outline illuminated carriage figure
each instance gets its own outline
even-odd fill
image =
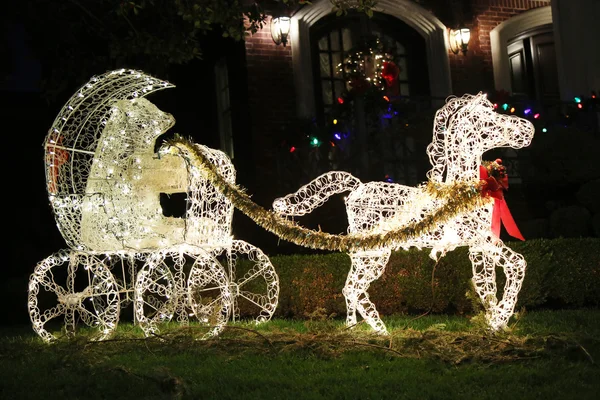
[[[367,292],[369,285],[383,274],[392,249],[416,247],[431,248],[431,258],[438,260],[438,253],[443,254],[460,246],[468,246],[473,269],[472,282],[486,310],[486,319],[491,329],[496,330],[505,327],[513,312],[525,273],[526,263],[523,257],[505,245],[492,229],[494,203],[490,196],[484,204],[469,213],[461,212],[429,233],[377,249],[353,251],[350,255],[352,265],[343,290],[347,307],[347,325],[352,326],[357,323],[357,311],[376,332],[386,334],[387,330]],[[433,167],[427,175],[432,183],[439,186],[476,182],[480,179],[480,167],[484,152],[499,147],[522,148],[530,144],[534,133],[534,126],[527,119],[497,113],[485,95],[481,93],[475,96],[469,95],[451,99],[435,114],[433,142],[426,148]],[[362,182],[347,172],[333,171],[319,176],[296,192],[275,200],[273,206],[274,211],[282,215],[298,216],[305,215],[321,205],[332,195],[349,191],[345,201],[349,224],[349,234],[383,233],[422,220],[442,204],[442,200],[434,198],[422,188],[384,182]],[[498,302],[496,282],[496,267],[502,268],[506,277],[502,298]]]
[[[118,70],[95,77],[79,89],[60,112],[44,142],[47,189],[58,227],[69,247],[39,262],[30,278],[28,306],[33,328],[46,342],[57,338],[50,330],[56,320],[70,334],[74,333],[80,321],[93,329],[97,340],[106,339],[116,328],[122,308],[133,302],[134,319],[147,335],[157,332],[160,324],[174,317],[184,325],[193,314],[206,328],[206,337],[219,334],[228,320],[251,314],[258,322],[269,321],[277,305],[279,291],[278,278],[268,257],[259,249],[241,240],[234,240],[231,234],[233,207],[181,154],[174,153],[165,145],[155,152],[156,139],[174,125],[174,118],[143,98],[152,92],[175,86],[135,70]],[[185,218],[165,217],[160,202],[160,193],[187,193]],[[235,168],[223,152],[195,144],[229,182],[235,182]]]

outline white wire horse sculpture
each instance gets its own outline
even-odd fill
[[[434,260],[459,246],[468,246],[473,272],[472,282],[486,310],[486,320],[492,330],[505,328],[513,312],[526,270],[526,260],[499,240],[497,228],[492,230],[494,202],[490,199],[470,213],[460,213],[427,234],[379,249],[350,252],[351,266],[343,291],[347,307],[346,325],[353,326],[357,323],[357,311],[376,332],[387,335],[387,330],[367,292],[369,285],[383,274],[392,249],[416,247],[432,248],[430,255]],[[500,147],[522,148],[530,144],[534,133],[534,126],[524,118],[498,114],[484,94],[451,97],[435,116],[432,142],[426,149],[433,167],[427,174],[430,181],[442,185],[465,182],[479,181],[483,154],[488,150]],[[345,199],[350,234],[380,233],[420,220],[437,208],[441,200],[432,198],[422,187],[411,187],[385,182],[362,182],[347,172],[331,171],[318,177],[295,192],[273,201],[273,210],[280,215],[302,216],[321,206],[331,195],[351,191]],[[497,300],[496,267],[502,267],[507,278],[502,299]]]

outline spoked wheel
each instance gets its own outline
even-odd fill
[[[234,240],[230,252],[227,248],[217,253],[219,259],[227,259],[221,263],[228,266],[230,286],[234,304],[232,320],[252,319],[257,323],[265,322],[270,320],[278,304],[279,288],[279,281],[275,269],[267,256],[258,248],[246,242],[239,240]]]
[[[91,340],[102,340],[108,338],[116,328],[118,322],[120,309],[119,288],[110,270],[111,260],[110,255],[97,255],[80,252],[61,251],[39,262],[29,280],[28,308],[34,331],[46,342],[58,339],[57,332],[62,330],[68,336],[74,336],[80,321],[94,330]]]
[[[198,254],[189,256],[193,261],[188,280],[188,300],[192,313],[207,330],[203,339],[218,335],[224,328],[230,316],[232,301],[228,278],[225,270],[221,264],[210,254],[202,251]]]
[[[178,302],[183,290],[182,285],[177,285],[171,269],[180,271],[185,261],[183,255],[179,253],[164,253],[160,252],[149,255],[144,266],[137,274],[134,296],[134,310],[137,322],[146,336],[159,333],[159,324],[171,321],[176,310]]]

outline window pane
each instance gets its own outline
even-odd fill
[[[396,42],[393,38],[387,35],[382,35],[381,38],[382,44],[387,48],[392,48],[395,46]]]
[[[405,57],[400,57],[398,60],[398,67],[400,68],[399,79],[400,80],[408,80],[407,66],[406,59]]]
[[[331,32],[331,37],[330,35],[331,41],[331,50],[334,51],[339,51],[340,49],[340,42],[339,31],[337,30],[335,30]]]
[[[352,43],[351,32],[349,29],[345,28],[342,31],[343,47],[343,51],[347,51],[351,49],[352,47]]]
[[[328,80],[322,80],[322,91],[323,103],[326,105],[331,105],[332,103],[333,94],[332,87],[332,82]]]
[[[342,53],[336,52],[338,53],[332,53],[332,59],[333,63],[334,75],[335,77],[340,78],[342,77],[341,67],[338,65],[342,63]]]
[[[321,53],[320,56],[320,69],[321,77],[329,77],[330,75],[330,57],[329,53]]]
[[[328,50],[328,39],[326,34],[325,36],[320,39],[318,43],[319,50],[324,50],[324,51]]]
[[[408,96],[410,95],[409,84],[405,83],[401,83],[400,86],[400,94],[403,96]]]
[[[336,99],[335,100],[343,95],[345,86],[344,81],[338,80],[336,80],[334,84],[335,92],[334,94]]]
[[[405,48],[401,43],[397,42],[396,42],[396,50],[397,54],[402,55],[404,55],[406,51],[405,52]]]

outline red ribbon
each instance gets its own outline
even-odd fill
[[[487,169],[483,166],[480,166],[480,179],[485,182],[482,188],[482,197],[494,197],[494,202],[491,228],[496,237],[500,237],[501,224],[504,224],[505,228],[509,235],[516,238],[524,241],[525,240],[518,228],[511,214],[504,198],[503,191],[508,188],[508,178],[506,174],[499,181],[488,173]],[[495,160],[500,164],[501,160]]]
[[[381,74],[382,77],[385,81],[387,87],[392,95],[397,95],[399,92],[398,82],[398,78],[400,71],[400,69],[394,62],[388,61],[383,62],[383,66]]]
[[[57,181],[58,179],[59,167],[68,161],[69,155],[68,151],[55,147],[62,144],[62,136],[60,136],[53,134],[48,140],[46,159],[48,167],[48,173],[49,177],[48,188],[49,192],[53,194],[57,193]]]

